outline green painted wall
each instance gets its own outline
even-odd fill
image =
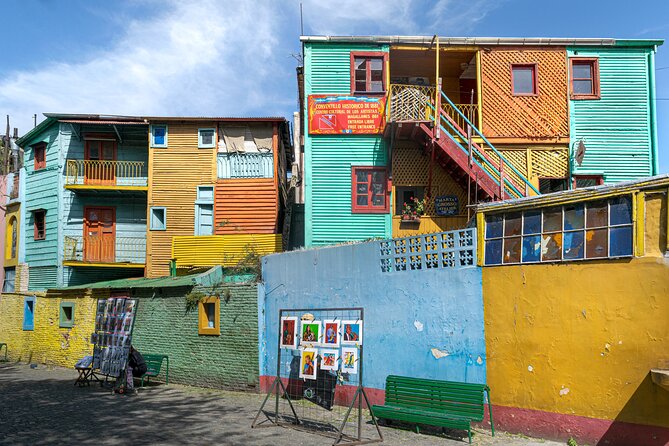
[[[374,237],[389,237],[391,233],[391,214],[351,214],[351,166],[388,166],[387,148],[381,137],[364,135],[327,135],[309,136],[307,121],[304,125],[305,147],[305,243],[306,247],[333,244],[353,240],[362,240]],[[305,107],[307,106],[306,96],[313,94],[327,94],[350,95],[350,51],[389,51],[388,46],[322,43],[305,43],[304,81],[305,85]],[[305,108],[305,122],[309,113]]]
[[[651,79],[649,75],[654,51],[650,48],[581,48],[573,47],[568,49],[568,56],[589,57],[598,57],[601,99],[588,100],[570,100],[570,131],[572,148],[583,138],[586,146],[586,154],[581,166],[574,165],[574,174],[604,174],[606,184],[639,178],[656,174],[655,167],[657,161],[654,155],[653,121],[650,101],[651,93]]]
[[[220,316],[221,336],[198,336],[198,313],[197,308],[187,313],[185,296],[191,291],[190,287],[161,288],[134,292],[133,297],[139,298],[139,306],[134,328],[133,343],[141,353],[168,354],[170,362],[170,382],[209,387],[221,387],[242,389],[255,388],[258,384],[258,297],[256,284],[243,285],[227,285],[218,287],[215,292],[221,295]],[[209,295],[212,289],[198,286],[192,289]],[[230,291],[229,300],[224,299],[226,289]]]

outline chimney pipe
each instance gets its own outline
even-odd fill
[[[18,128],[14,128],[13,137],[14,139],[18,139]]]

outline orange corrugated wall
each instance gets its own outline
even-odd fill
[[[227,179],[218,181],[215,190],[215,234],[232,234],[247,233],[268,234],[277,233],[278,195],[274,178],[252,178],[248,179]]]

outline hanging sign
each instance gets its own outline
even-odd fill
[[[459,213],[458,197],[453,195],[444,195],[435,197],[434,204],[436,215],[441,216],[447,216],[458,215]]]
[[[309,134],[379,134],[383,132],[385,121],[385,113],[386,97],[339,96],[321,95],[308,95],[308,128]]]

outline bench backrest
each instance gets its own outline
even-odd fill
[[[390,375],[386,379],[385,401],[386,405],[443,412],[469,418],[474,421],[482,421],[484,417],[485,394],[488,389],[487,385],[415,378]]]
[[[147,367],[147,372],[152,372],[150,373],[159,374],[163,361],[166,357],[166,355],[156,354],[144,354],[143,357],[146,363]]]

